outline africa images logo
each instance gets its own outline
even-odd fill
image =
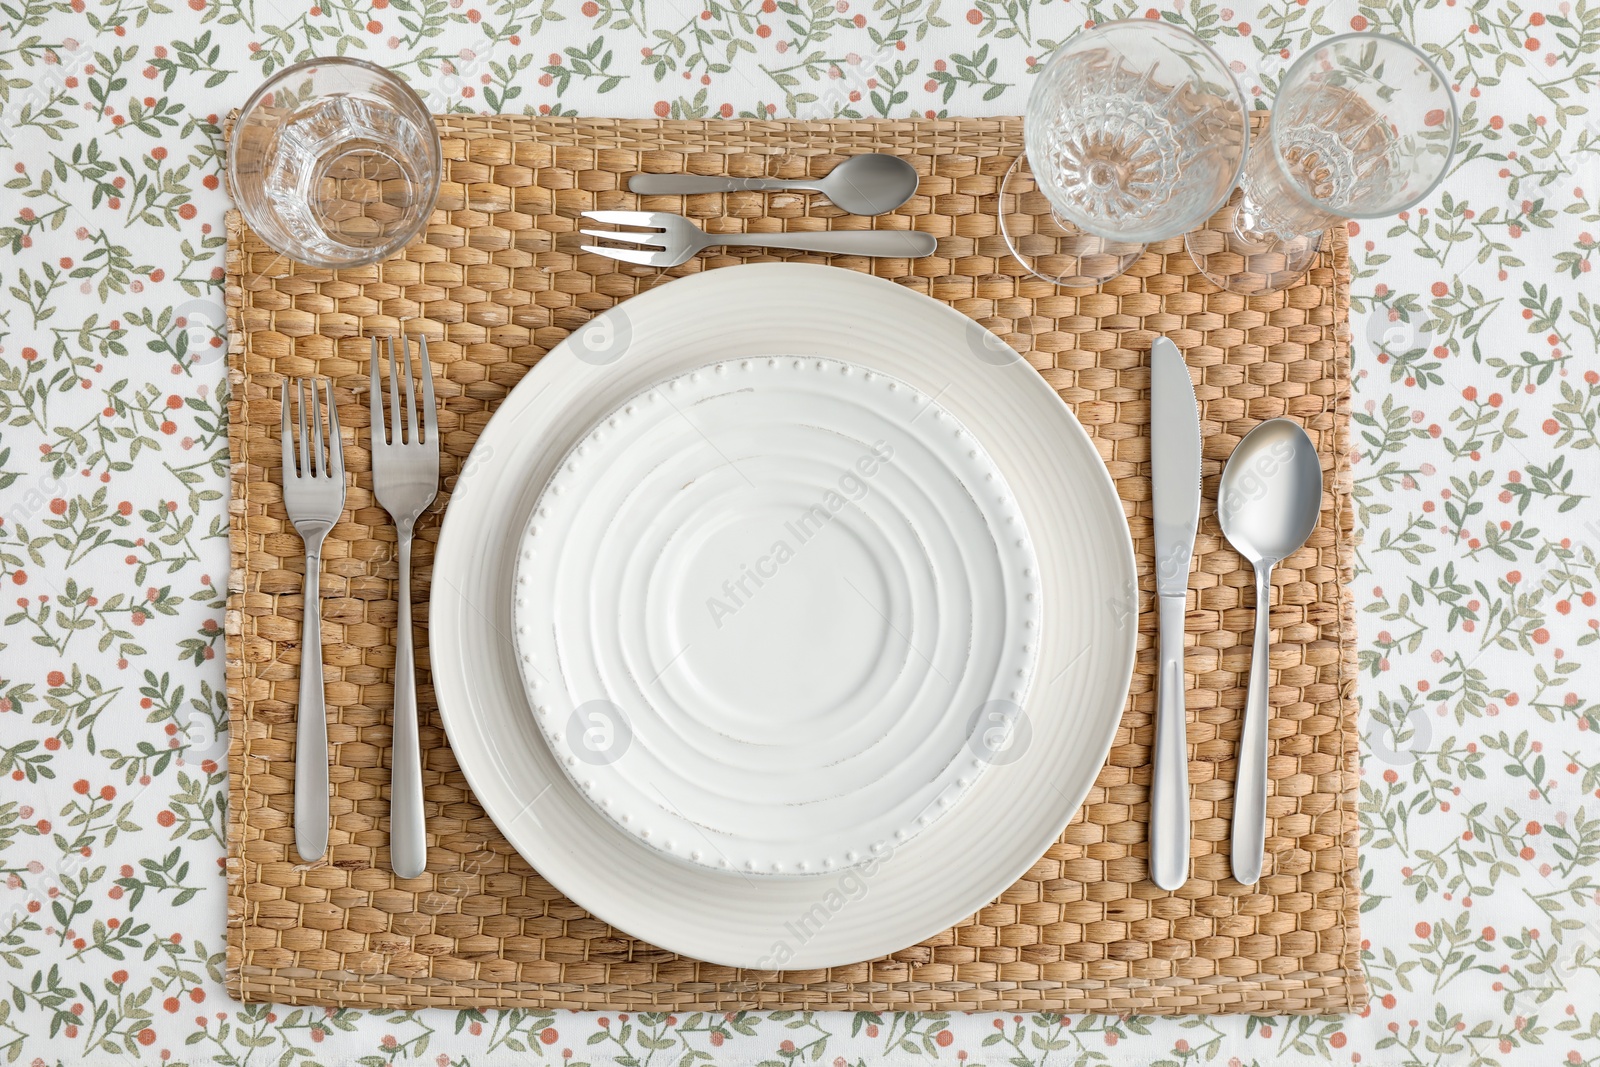
[[[742,563],[734,574],[724,581],[719,592],[706,598],[706,607],[712,622],[717,629],[749,603],[760,589],[832,522],[834,517],[850,503],[858,503],[869,494],[869,482],[893,457],[894,449],[888,442],[880,440],[837,479],[835,487],[827,489],[820,500],[783,525],[781,535],[775,539],[767,552],[753,561]]]

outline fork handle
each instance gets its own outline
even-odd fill
[[[399,878],[414,878],[423,873],[426,865],[426,845],[420,765],[420,748],[416,693],[410,593],[411,530],[399,533],[399,610],[394,683],[394,717],[391,780],[391,868]]]
[[[712,234],[710,244],[808,251],[831,254],[882,257],[915,258],[930,255],[935,251],[937,240],[933,235],[919,231],[893,230],[833,231],[809,233],[756,234]]]
[[[329,836],[329,761],[320,622],[320,546],[307,548],[306,559],[297,723],[295,790],[294,799],[296,849],[303,861],[316,861],[325,855]]]
[[[744,178],[707,175],[638,173],[629,179],[629,191],[638,195],[682,195],[744,191],[772,191],[798,189],[816,189],[814,181],[765,178]]]

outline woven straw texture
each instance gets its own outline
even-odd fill
[[[1197,275],[1179,240],[1156,246],[1127,274],[1090,293],[1067,293],[1029,277],[1007,254],[995,220],[998,184],[1021,147],[1020,119],[845,122],[663,122],[441,116],[446,178],[428,233],[386,264],[335,273],[290,265],[230,216],[227,277],[233,477],[228,683],[231,704],[228,989],[243,1000],[345,1005],[705,1009],[774,1008],[1019,1011],[1331,1013],[1359,1009],[1367,996],[1359,960],[1356,793],[1357,751],[1349,449],[1348,265],[1343,229],[1331,233],[1318,266],[1294,289],[1249,300],[1217,291]],[[562,897],[513,851],[475,801],[450,752],[427,677],[427,600],[437,528],[460,464],[499,402],[541,355],[597,312],[671,277],[751,259],[723,248],[664,274],[576,252],[580,211],[640,206],[624,185],[635,170],[794,177],[824,173],[845,155],[870,149],[903,154],[923,175],[919,193],[893,217],[847,218],[821,198],[793,194],[650,198],[649,208],[684,210],[718,231],[914,226],[940,237],[938,253],[919,261],[833,259],[941,299],[1009,340],[1077,412],[1116,481],[1139,555],[1143,593],[1138,667],[1110,758],[1076,819],[1021,881],[959,927],[880,960],[824,971],[756,973],[681,958],[626,936]],[[1155,334],[1173,337],[1198,377],[1205,491],[1187,625],[1193,834],[1193,877],[1174,895],[1147,881],[1145,841],[1155,670],[1149,465],[1148,349]],[[398,884],[388,869],[387,802],[396,588],[395,533],[371,494],[366,411],[367,336],[400,332],[427,334],[438,379],[445,491],[419,528],[414,567],[430,867],[422,877]],[[1318,446],[1326,474],[1322,517],[1307,546],[1278,567],[1274,581],[1267,874],[1252,888],[1230,878],[1226,843],[1250,653],[1251,570],[1220,536],[1213,503],[1222,462],[1249,428],[1279,414],[1300,419]],[[321,589],[334,796],[330,856],[314,865],[297,862],[292,829],[294,722],[302,600],[302,545],[285,517],[279,487],[279,382],[310,373],[334,378],[351,481],[344,516],[326,541]]]

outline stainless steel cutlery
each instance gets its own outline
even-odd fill
[[[1159,629],[1158,705],[1148,833],[1151,877],[1162,889],[1177,890],[1187,878],[1190,852],[1190,817],[1183,644],[1190,568],[1200,511],[1200,431],[1195,393],[1184,358],[1172,341],[1164,337],[1154,340],[1151,357],[1151,455]]]
[[[1156,338],[1151,351],[1151,468],[1159,627],[1158,702],[1148,829],[1150,878],[1163,889],[1178,890],[1188,877],[1190,824],[1183,643],[1188,581],[1200,510],[1200,436],[1196,396],[1182,355],[1168,338]],[[1317,524],[1321,502],[1321,466],[1313,443],[1296,421],[1280,417],[1260,424],[1241,440],[1224,468],[1218,492],[1218,517],[1225,537],[1255,570],[1256,618],[1235,791],[1230,854],[1233,874],[1241,884],[1255,884],[1263,871],[1266,823],[1270,578],[1273,565],[1301,547]]]
[[[634,230],[581,229],[582,235],[635,246],[628,249],[587,243],[582,250],[626,262],[661,268],[681,265],[708,246],[727,245],[817,252],[829,254],[881,257],[917,258],[931,254],[938,244],[933,235],[918,231],[886,230],[759,234],[709,234],[684,217],[662,212],[622,211],[585,211],[583,217],[605,225],[641,228]]]
[[[1270,578],[1274,564],[1301,548],[1317,524],[1321,504],[1322,474],[1315,447],[1297,421],[1278,417],[1258,425],[1239,442],[1225,466],[1218,491],[1218,513],[1222,531],[1232,546],[1254,567],[1256,612],[1249,680],[1234,799],[1230,863],[1237,882],[1253,885],[1260,877],[1264,861],[1267,769]]]
[[[400,588],[397,626],[391,796],[391,864],[397,876],[415,877],[424,871],[426,860],[410,595],[410,560],[416,521],[436,497],[440,460],[437,413],[426,340],[420,338],[420,408],[408,340],[402,336],[398,363],[392,338],[387,339],[388,403],[381,387],[379,339],[372,339],[370,369],[371,454],[374,494],[397,527]],[[296,741],[295,819],[296,848],[303,861],[317,860],[326,853],[329,833],[329,754],[321,652],[319,583],[322,542],[341,515],[345,499],[345,469],[332,382],[292,378],[284,383],[281,420],[284,507],[306,547],[306,577]],[[324,434],[321,409],[324,391],[328,425]]]
[[[330,380],[301,378],[284,380],[281,402],[282,494],[289,519],[305,545],[304,603],[296,739],[295,809],[294,816],[296,849],[303,861],[319,860],[326,852],[329,832],[329,756],[323,674],[319,595],[321,551],[324,539],[342,514],[345,498],[345,472],[337,412]],[[327,424],[324,432],[320,397],[326,388]],[[297,418],[291,418],[291,406],[297,406]]]
[[[401,361],[397,364],[393,338],[387,339],[388,371],[387,432],[380,378],[380,342],[372,338],[370,368],[371,456],[375,496],[397,526],[399,590],[394,687],[394,716],[391,779],[391,864],[395,874],[403,878],[418,877],[427,865],[410,594],[411,550],[416,521],[435,499],[439,480],[440,454],[436,406],[426,338],[419,338],[422,404],[419,418],[409,341],[401,335]]]
[[[799,179],[747,178],[684,174],[636,174],[629,180],[629,191],[641,195],[683,195],[740,191],[793,191],[806,190],[820,192],[845,212],[860,215],[879,215],[893,211],[908,201],[918,188],[918,176],[914,167],[903,158],[883,153],[866,153],[850,157],[835,167],[825,177]]]

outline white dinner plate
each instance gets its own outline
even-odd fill
[[[1006,749],[1004,734],[1018,721],[1036,658],[1040,592],[1032,544],[1006,481],[978,440],[932,397],[896,378],[838,359],[771,357],[722,361],[670,377],[608,411],[567,453],[536,503],[517,560],[514,638],[526,692],[540,727],[568,776],[613,823],[651,849],[718,871],[794,877],[826,875],[907,843],[950,810]]]
[[[758,264],[714,270],[662,285],[606,312],[553,350],[519,383],[481,434],[454,489],[436,553],[430,605],[432,680],[454,753],[480,801],[513,846],[558,889],[595,915],[644,941],[711,962],[763,969],[831,966],[877,957],[929,937],[980,909],[1020,877],[1055,840],[1082,801],[1109,751],[1132,674],[1138,601],[1131,539],[1110,478],[1083,429],[1044,380],[1003,343],[954,310],[903,287],[848,270],[793,264]],[[885,843],[862,862],[804,878],[733,874],[650,848],[590,801],[557,762],[563,743],[547,743],[525,694],[516,645],[515,576],[534,508],[563,461],[607,415],[673,378],[716,364],[766,360],[841,361],[899,383],[927,398],[972,438],[1008,487],[1038,566],[1036,672],[1002,746],[956,804],[909,840]]]

